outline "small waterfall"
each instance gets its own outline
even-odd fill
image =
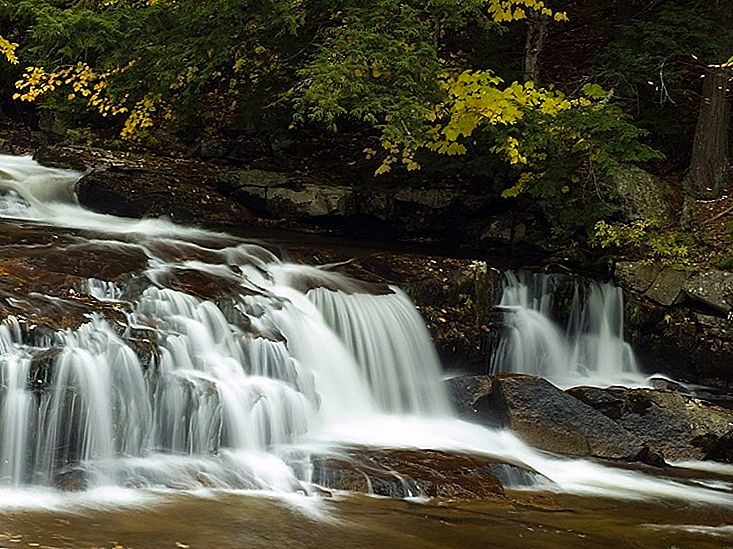
[[[323,315],[326,322],[341,338],[366,373],[373,397],[384,411],[396,413],[417,413],[423,415],[445,415],[450,412],[445,405],[447,401],[444,386],[440,380],[441,367],[433,346],[424,344],[429,335],[421,318],[405,294],[395,287],[392,295],[376,295],[358,294],[349,296],[321,288],[310,290],[307,295]]]
[[[25,465],[28,449],[29,426],[33,420],[34,409],[33,394],[28,389],[28,380],[31,363],[30,356],[16,350],[15,341],[18,335],[13,326],[14,318],[4,325],[0,326],[0,384],[5,388],[3,398],[0,435],[5,442],[0,449],[0,479],[13,486],[20,486],[25,480]]]
[[[541,273],[516,275],[508,271],[505,276],[505,287],[498,309],[503,315],[507,331],[499,342],[491,362],[491,371],[525,373],[544,377],[562,386],[583,384],[605,386],[616,384],[633,385],[643,384],[644,380],[630,346],[623,338],[623,295],[621,289],[609,283],[588,282],[586,286],[577,281],[568,286],[568,277]],[[556,303],[558,294],[563,295],[564,303]]]

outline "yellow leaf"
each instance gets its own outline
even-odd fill
[[[381,175],[387,173],[392,170],[388,163],[382,163],[377,169],[375,172],[375,175]]]

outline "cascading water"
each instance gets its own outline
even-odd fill
[[[554,301],[559,286],[567,277],[540,273],[529,275],[525,273],[516,274],[509,272],[505,274],[505,286],[498,310],[503,313],[506,330],[492,358],[491,371],[525,373],[547,378],[560,386],[585,385],[639,385],[644,383],[645,378],[640,371],[630,345],[623,338],[623,295],[621,289],[609,283],[589,282],[585,289],[576,280],[572,285],[572,298],[563,304],[566,311],[566,325],[563,330],[558,322],[559,308]]]
[[[75,204],[72,190],[78,174],[40,167],[29,158],[0,157],[0,215],[34,227],[51,226],[72,228],[57,246],[94,248],[113,256],[142,256],[143,266],[115,281],[94,276],[58,295],[26,295],[57,308],[93,304],[101,311],[87,315],[79,326],[35,333],[29,319],[7,316],[0,325],[0,482],[5,486],[120,487],[262,489],[282,493],[309,492],[310,452],[325,453],[342,444],[444,449],[487,454],[525,463],[556,483],[554,488],[577,493],[689,498],[733,504],[725,494],[647,478],[639,474],[577,461],[569,475],[567,462],[538,453],[508,432],[493,431],[454,419],[440,376],[440,365],[424,324],[408,298],[396,288],[372,288],[326,269],[283,263],[265,248],[224,235],[153,220],[136,221],[88,212]],[[573,320],[575,343],[562,346],[559,332],[554,340],[558,364],[586,363],[586,369],[602,371],[602,364],[589,361],[589,332],[605,342],[619,336],[618,310],[605,320],[593,310],[608,309],[610,291],[599,286],[584,311]],[[519,283],[508,287],[503,306],[531,318],[541,315]],[[506,348],[504,357],[518,356],[518,346]],[[19,300],[12,296],[4,298],[12,308]]]
[[[164,221],[133,221],[82,211],[69,196],[77,175],[41,167],[28,159],[4,158],[3,183],[6,189],[5,215],[65,226],[81,225],[114,234],[140,231],[134,239],[100,236],[93,241],[110,249],[134,248],[146,254],[148,287],[134,295],[112,282],[91,278],[77,291],[127,309],[124,329],[97,315],[76,330],[65,330],[46,337],[47,341],[24,341],[16,320],[11,316],[0,329],[0,354],[2,358],[2,473],[6,484],[56,484],[69,473],[80,473],[86,486],[111,484],[239,487],[292,491],[302,485],[278,454],[335,423],[391,414],[448,414],[437,358],[419,315],[404,294],[393,288],[378,296],[338,290],[355,284],[341,275],[318,269],[284,264],[264,248],[248,243],[231,244],[232,238],[178,227]],[[183,271],[201,273],[239,290],[231,291],[227,307],[166,286],[168,280]],[[43,388],[30,386],[32,355],[53,352]],[[130,346],[132,331],[144,334],[156,349],[145,366]],[[306,272],[316,287],[296,289]],[[192,235],[208,237],[205,245],[186,239]],[[187,254],[200,259],[177,259]]]

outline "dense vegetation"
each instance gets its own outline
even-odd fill
[[[608,178],[629,162],[671,176],[693,175],[692,188],[725,187],[727,179],[729,113],[704,111],[716,89],[704,90],[703,79],[728,85],[725,62],[733,51],[733,4],[726,0],[405,0],[83,0],[0,0],[0,53],[9,61],[0,67],[1,104],[6,115],[43,119],[43,112],[54,114],[54,125],[78,140],[93,134],[135,143],[137,147],[193,151],[207,140],[266,135],[319,136],[328,147],[333,133],[360,155],[368,172],[395,178],[414,177],[442,179],[449,176],[458,185],[482,185],[509,200],[518,200],[538,209],[566,236],[585,234],[602,218],[612,222],[619,214]],[[695,154],[706,159],[720,151],[717,167],[694,161]],[[729,104],[724,89],[722,105]]]

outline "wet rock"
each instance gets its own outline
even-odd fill
[[[653,389],[659,390],[663,390],[672,391],[688,395],[692,395],[692,391],[680,383],[670,379],[658,377],[653,377],[650,379],[650,383]]]
[[[733,463],[733,428],[729,432],[722,436],[709,441],[705,449],[705,455],[703,459],[723,462],[728,463]]]
[[[83,491],[87,489],[88,483],[85,471],[78,469],[72,469],[59,472],[55,477],[54,482],[57,489],[68,492],[72,492]]]
[[[42,148],[36,155],[36,159],[44,165],[86,170],[86,174],[77,182],[76,193],[81,204],[95,211],[126,217],[136,218],[165,216],[175,221],[219,226],[240,225],[253,217],[247,210],[217,190],[217,182],[226,169],[215,165],[177,158],[146,156],[123,152],[113,152],[90,148],[53,146]]]
[[[690,306],[689,299],[682,303],[666,307],[630,292],[625,299],[625,327],[628,341],[632,344],[637,357],[647,371],[659,373],[684,382],[714,386],[723,391],[733,379],[733,322],[724,317],[699,312]]]
[[[502,246],[508,246],[514,249],[518,247],[526,249],[550,252],[556,251],[557,247],[552,241],[546,222],[539,217],[528,213],[517,214],[513,212],[496,214],[479,230],[478,241],[488,244],[498,244]]]
[[[83,292],[83,288],[88,278],[101,277],[111,281],[123,281],[129,274],[143,269],[148,263],[143,253],[133,248],[113,249],[91,243],[76,244],[61,237],[55,243],[41,244],[33,241],[5,246],[0,261],[0,314],[4,317],[12,315],[18,318],[23,333],[31,342],[40,340],[56,331],[69,328],[75,328],[89,320],[90,314],[96,312],[108,318],[112,324],[126,325],[125,313],[128,309],[124,303],[101,302]],[[0,243],[6,235],[10,239],[14,234],[14,225],[3,223],[0,227]]]
[[[463,194],[458,189],[440,188],[403,188],[396,192],[394,199],[401,202],[412,203],[424,206],[431,209],[438,209],[445,208],[454,203],[462,200]]]
[[[61,169],[68,169],[82,172],[86,171],[89,167],[84,157],[80,155],[77,149],[71,148],[62,148],[47,146],[41,148],[34,154],[33,158],[38,162],[46,166]]]
[[[236,225],[244,223],[252,217],[247,210],[219,193],[213,188],[215,177],[211,174],[198,173],[188,164],[171,163],[168,167],[148,167],[144,170],[124,167],[98,168],[81,178],[76,185],[77,196],[82,205],[96,211],[124,217],[138,218],[163,216],[180,223],[203,223],[209,226]]]
[[[151,329],[146,329],[139,326],[128,328],[123,338],[125,342],[136,354],[143,368],[148,369],[151,365],[160,363],[160,349],[158,345],[158,331]]]
[[[686,382],[714,386],[720,389],[727,388],[733,380],[733,319],[729,318],[733,303],[733,273],[715,270],[701,272],[676,270],[622,261],[616,267],[616,279],[625,291],[626,336],[646,369]],[[660,271],[650,286],[645,288],[649,280],[656,270]]]
[[[133,218],[166,216],[176,222],[226,228],[246,226],[295,228],[305,230],[392,239],[405,236],[427,236],[434,239],[479,238],[474,225],[485,223],[487,209],[496,208],[491,193],[438,182],[407,185],[403,182],[376,180],[370,176],[357,178],[326,172],[316,173],[306,169],[282,170],[288,164],[249,162],[248,167],[216,163],[67,146],[49,146],[39,150],[35,158],[46,165],[87,171],[76,185],[76,192],[83,205],[95,211]],[[527,233],[525,241],[530,244],[536,236],[546,236],[542,231],[528,229],[535,225],[528,220],[523,225]]]
[[[565,391],[569,394],[614,420],[619,420],[624,411],[624,401],[621,396],[603,389],[595,387],[575,387]]]
[[[502,425],[511,429],[530,444],[544,450],[570,455],[617,459],[634,459],[644,447],[642,440],[604,414],[571,395],[564,392],[544,379],[523,375],[505,374],[494,377],[492,393],[488,397],[488,405]]]
[[[387,450],[353,449],[342,458],[324,457],[316,458],[313,463],[313,482],[327,488],[363,492],[390,497],[400,498],[418,496],[466,499],[504,497],[503,484],[533,484],[540,476],[527,466],[491,458],[429,450]]]
[[[205,300],[216,301],[232,295],[242,294],[246,293],[240,281],[233,274],[231,278],[216,275],[197,270],[181,268],[161,274],[156,281],[166,287],[196,296]]]
[[[683,287],[683,290],[690,299],[697,301],[722,313],[728,313],[733,307],[733,273],[719,270],[714,270],[694,274],[686,282]]]
[[[614,420],[617,424],[643,441],[646,446],[671,461],[709,459],[707,456],[722,452],[714,448],[726,448],[726,442],[733,425],[733,411],[710,404],[693,397],[672,391],[612,388],[607,389],[575,388],[570,391],[589,406]]]
[[[248,207],[274,217],[303,218],[313,218],[329,216],[343,217],[355,213],[355,197],[353,188],[325,183],[318,183],[278,173],[254,170],[238,172],[237,177],[239,184],[231,188],[230,193],[233,199]]]
[[[492,424],[496,419],[487,407],[488,397],[492,392],[492,377],[487,375],[468,375],[451,378],[446,381],[449,396],[452,406],[461,417],[468,420],[479,421],[484,424]]]
[[[268,188],[276,187],[287,185],[290,180],[287,174],[278,172],[255,169],[243,169],[239,170],[226,172],[219,176],[217,180],[217,188],[228,194],[240,189],[251,189],[251,192],[257,196],[264,197]]]

